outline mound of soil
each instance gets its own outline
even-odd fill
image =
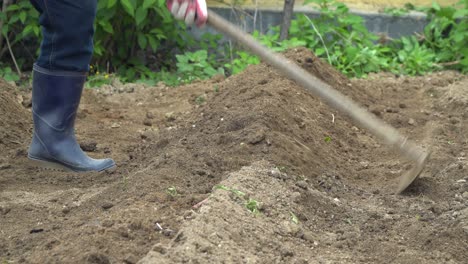
[[[17,99],[19,95],[15,88],[10,85],[3,80],[0,79],[0,149],[7,150],[15,149],[28,143],[30,143],[26,141],[30,140],[30,119],[28,111],[19,103]]]
[[[373,263],[422,261],[426,263],[462,263],[466,258],[468,223],[466,140],[464,133],[468,128],[462,111],[466,105],[461,96],[449,97],[450,91],[460,93],[467,83],[466,76],[450,72],[415,78],[378,75],[366,80],[350,81],[305,49],[293,49],[285,53],[289,58],[345,94],[364,105],[373,113],[433,151],[433,157],[418,181],[402,196],[392,195],[397,178],[412,165],[374,139],[368,132],[355,126],[345,115],[330,108],[266,64],[251,66],[244,73],[225,79],[215,79],[172,89],[161,85],[154,87],[115,84],[97,91],[85,92],[77,123],[77,135],[92,157],[113,156],[120,167],[114,172],[106,174],[91,173],[84,175],[43,171],[19,165],[26,160],[21,156],[15,157],[16,166],[0,171],[0,224],[5,235],[0,240],[0,260],[27,263],[135,263],[149,253],[142,263],[219,262],[271,263],[358,262]],[[259,201],[257,215],[248,211],[246,203]]]
[[[265,64],[250,67],[243,73],[229,78],[223,82],[215,85],[217,90],[209,100],[185,119],[175,123],[176,129],[162,132],[160,141],[155,145],[148,147],[145,151],[152,153],[151,157],[169,156],[162,166],[184,170],[183,175],[192,181],[191,186],[206,186],[207,193],[211,191],[212,182],[221,180],[225,172],[235,171],[257,160],[267,160],[279,167],[309,179],[314,179],[326,172],[335,171],[350,171],[363,166],[359,163],[365,158],[372,159],[369,149],[379,148],[380,144],[364,131],[349,123],[346,116],[333,110],[289,79],[279,75],[273,68]],[[324,81],[351,96],[370,103],[367,92],[348,80],[329,65],[323,62],[306,49],[293,49],[286,53],[287,57],[301,65]],[[378,177],[381,187],[390,190],[389,181],[395,177],[384,173]]]

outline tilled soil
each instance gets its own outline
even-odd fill
[[[455,72],[446,72],[413,78],[379,74],[364,80],[348,80],[305,49],[294,49],[285,53],[290,59],[352,98],[432,152],[430,161],[419,179],[402,195],[393,195],[398,177],[412,166],[368,133],[354,124],[345,116],[332,109],[266,64],[249,67],[244,73],[225,79],[220,78],[175,88],[118,83],[85,93],[77,121],[77,133],[83,147],[94,157],[112,156],[120,166],[115,172],[78,174],[38,170],[28,166],[25,156],[30,135],[30,110],[19,103],[28,98],[1,82],[0,145],[5,151],[0,155],[0,261],[16,263],[136,263],[141,259],[142,263],[463,263],[468,257],[468,201],[466,148],[467,144],[468,78]],[[253,203],[258,212],[251,213]]]

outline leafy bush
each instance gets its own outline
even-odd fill
[[[110,65],[110,71],[115,70],[127,80],[132,80],[140,78],[149,78],[153,77],[147,66],[149,63],[147,58],[149,53],[157,54],[157,59],[151,67],[155,70],[159,70],[166,67],[170,67],[173,60],[173,54],[185,48],[187,44],[191,44],[191,39],[185,32],[185,25],[182,23],[175,22],[170,13],[165,6],[165,0],[99,0],[97,13],[95,43],[95,54],[94,59],[96,64],[101,65]]]
[[[454,6],[446,7],[440,7],[435,1],[432,8],[427,11],[430,22],[425,28],[422,42],[436,54],[436,61],[439,63],[448,63],[452,68],[460,70],[464,72],[468,72],[468,0],[462,0]]]
[[[284,50],[290,43],[302,45],[313,50],[316,55],[323,58],[342,72],[351,77],[364,77],[370,72],[388,71],[398,74],[419,75],[433,71],[448,68],[468,72],[468,0],[462,0],[454,6],[442,7],[435,3],[431,8],[417,8],[409,4],[402,8],[396,10],[390,9],[385,10],[386,13],[399,16],[406,14],[411,10],[423,11],[427,14],[429,22],[422,35],[406,37],[397,40],[387,41],[372,33],[365,26],[363,18],[350,13],[349,9],[345,4],[332,0],[306,0],[303,4],[312,5],[320,11],[320,16],[314,20],[303,14],[297,14],[295,19],[291,20],[291,26],[289,30],[289,39],[283,42],[278,41],[279,27],[273,27],[271,36],[263,36],[254,31],[254,36],[264,44],[276,51]],[[248,60],[249,56],[241,52],[236,53],[240,56],[227,65],[235,74],[245,68],[247,64],[254,64],[259,62]]]
[[[206,50],[199,50],[195,52],[187,52],[182,55],[176,55],[177,59],[177,74],[180,79],[184,83],[188,83],[200,79],[206,79],[218,74],[224,75],[224,69],[220,67],[216,69],[214,67],[208,60],[208,54]]]
[[[8,82],[14,82],[19,81],[20,78],[19,77],[11,68],[12,67],[7,66],[3,67],[1,63],[0,65],[0,77]]]
[[[424,45],[420,45],[416,37],[412,36],[413,37],[404,37],[401,41],[403,45],[402,49],[398,51],[397,55],[398,60],[402,65],[402,69],[403,73],[410,75],[419,75],[433,70],[435,66],[434,61],[436,57],[433,51],[429,49]]]
[[[28,48],[31,40],[36,40],[40,38],[41,32],[38,20],[39,14],[27,0],[20,0],[15,1],[0,13],[0,28],[1,32],[0,41],[0,61],[5,62],[11,58],[6,43],[7,37],[13,50],[16,51],[21,50],[22,52],[17,58],[19,65],[28,64],[32,65],[32,64],[37,54],[36,50]]]

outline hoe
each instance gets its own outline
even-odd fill
[[[350,99],[316,77],[310,74],[283,56],[270,50],[263,46],[251,36],[245,33],[215,13],[210,11],[208,12],[208,24],[243,45],[286,76],[300,84],[314,95],[320,98],[330,106],[338,110],[347,115],[363,128],[368,130],[385,143],[396,149],[400,154],[414,163],[413,167],[400,177],[397,189],[395,191],[396,194],[400,194],[417,178],[423,169],[429,156],[430,152],[417,145],[400,133],[393,127],[387,124]]]

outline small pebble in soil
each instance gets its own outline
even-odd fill
[[[381,116],[382,108],[377,106],[371,106],[369,109],[369,111],[377,116]]]
[[[0,206],[0,213],[1,215],[5,215],[8,214],[11,210],[11,208],[7,207]]]
[[[123,227],[119,227],[117,230],[117,233],[121,236],[125,238],[128,238],[129,236],[128,230],[127,229]]]
[[[22,102],[23,107],[27,108],[31,108],[32,104],[32,97],[29,96],[25,98],[24,99]]]
[[[193,175],[194,174],[198,175],[203,176],[208,174],[206,170],[200,169],[196,169],[193,171]]]
[[[143,125],[148,126],[152,126],[153,124],[151,120],[150,119],[146,119],[143,121]]]
[[[104,149],[103,147],[103,152],[106,154],[110,154],[112,152],[110,148],[109,147],[105,147]]]
[[[110,202],[105,202],[101,205],[102,209],[107,210],[113,207],[114,205]]]
[[[308,186],[307,182],[303,181],[299,181],[296,183],[296,187],[297,186],[305,190],[309,187]]]
[[[301,194],[300,192],[293,192],[291,195],[292,200],[296,203],[298,203],[302,201]]]
[[[281,178],[281,173],[279,169],[275,168],[274,168],[268,172],[268,175],[276,178]]]
[[[64,214],[68,214],[71,210],[71,208],[67,206],[64,206],[62,210],[63,215]]]
[[[169,112],[165,114],[165,118],[167,122],[171,122],[176,120],[174,113],[175,112]]]
[[[315,240],[315,236],[313,232],[309,231],[304,231],[302,236],[302,240],[303,239],[310,242],[315,244],[316,242],[317,244],[318,246],[318,243],[313,240]]]
[[[166,252],[166,248],[162,246],[162,245],[158,243],[158,245],[157,243],[154,247],[153,245],[152,251],[157,252],[161,254],[165,254]]]
[[[109,264],[111,263],[109,259],[106,255],[99,253],[90,253],[86,258],[86,263],[95,264]]]
[[[262,130],[258,130],[253,133],[249,135],[249,137],[248,142],[253,145],[257,144],[264,140],[266,136],[264,131]]]
[[[124,263],[127,264],[136,264],[138,262],[138,258],[134,255],[132,254],[128,254],[123,260]]]
[[[284,249],[281,249],[281,255],[283,258],[290,257],[294,256],[294,252],[290,249],[286,248],[282,248]]]
[[[450,123],[455,125],[456,124],[460,123],[460,120],[457,118],[454,117],[450,118]]]
[[[281,225],[281,230],[280,232],[288,235],[295,236],[301,231],[300,227],[296,224],[288,220],[284,221],[283,222]]]
[[[45,230],[41,228],[35,228],[31,230],[30,229],[30,234],[39,233],[43,232]]]
[[[149,119],[154,119],[155,116],[154,115],[152,112],[147,112],[146,114],[146,118]]]
[[[102,226],[108,228],[112,227],[114,225],[114,221],[109,219],[107,219],[102,222]]]
[[[93,141],[86,141],[88,142],[84,142],[80,143],[80,146],[83,151],[90,152],[95,152],[97,149],[97,142]]]
[[[172,237],[175,233],[175,231],[170,229],[164,229],[162,232],[164,235],[168,237]]]
[[[414,125],[415,124],[415,120],[412,118],[411,117],[408,121],[409,126],[410,125]]]
[[[0,164],[0,170],[6,170],[11,168],[12,166],[9,164]]]
[[[387,108],[386,110],[385,108],[385,112],[390,113],[398,113],[399,111],[399,109],[391,108]]]
[[[148,130],[146,131],[142,131],[140,135],[141,139],[147,140],[151,141],[156,139],[157,135],[157,132],[155,131]]]
[[[466,236],[467,234],[468,236],[468,225],[461,228],[464,230]]]

